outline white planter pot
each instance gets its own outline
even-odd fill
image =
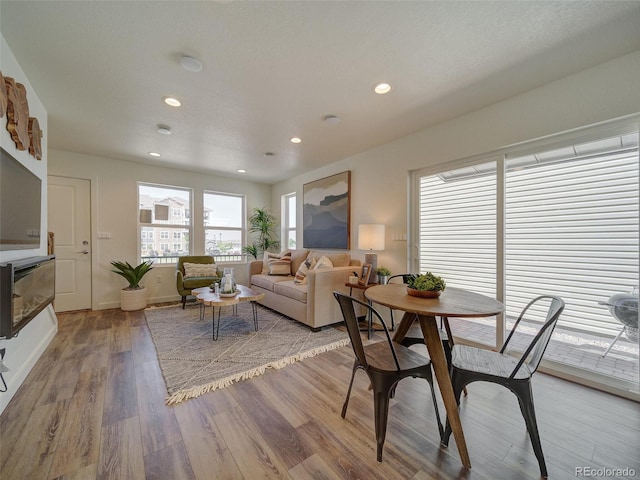
[[[130,290],[124,289],[121,290],[121,310],[126,311],[132,311],[141,310],[147,307],[148,298],[147,293],[146,287],[140,287],[142,288]]]

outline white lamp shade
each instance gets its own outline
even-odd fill
[[[360,224],[358,231],[358,249],[363,250],[375,250],[377,251],[384,250],[385,246],[385,226],[381,224]]]

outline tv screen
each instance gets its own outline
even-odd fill
[[[0,147],[0,250],[38,249],[40,245],[41,204],[41,179],[25,167],[6,151]]]

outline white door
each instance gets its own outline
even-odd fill
[[[91,309],[91,273],[90,182],[86,180],[54,176],[49,175],[48,180],[48,231],[54,232],[54,252],[56,259],[55,311],[58,312],[87,309]]]

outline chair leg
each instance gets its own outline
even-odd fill
[[[341,414],[342,418],[345,418],[347,409],[354,380],[358,364],[357,365],[357,361],[354,365],[350,382],[344,404],[343,405],[342,412]]]
[[[462,392],[465,388],[467,383],[470,383],[466,379],[461,376],[455,368],[452,368],[451,377],[454,394],[456,402],[459,407],[460,401],[460,397]],[[442,436],[441,445],[448,446],[449,441],[452,431],[448,416],[447,419],[443,435]]]
[[[390,392],[395,383],[390,384],[384,379],[378,379],[378,381],[374,381],[372,382],[375,388],[374,395],[374,407],[375,425],[377,448],[377,461],[382,463],[382,453],[386,434],[388,414],[389,404],[389,398]]]
[[[514,388],[514,392],[518,398],[521,411],[524,418],[529,436],[536,456],[538,461],[541,474],[542,477],[547,478],[548,476],[546,465],[542,449],[537,423],[530,381],[525,384],[519,385]]]
[[[431,393],[437,422],[440,436],[442,442],[444,434],[443,424],[442,424],[437,401],[432,375],[430,369],[429,371],[427,380],[430,386]]]
[[[186,296],[182,296],[182,309],[185,309],[186,301]]]

